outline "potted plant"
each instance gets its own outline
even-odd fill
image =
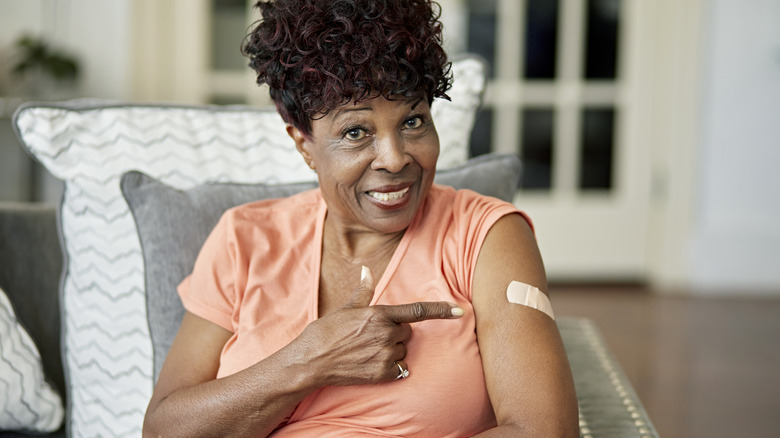
[[[79,65],[77,60],[72,56],[58,49],[54,48],[43,39],[30,36],[22,36],[15,44],[15,60],[11,72],[13,76],[21,81],[20,85],[26,96],[32,98],[58,98],[71,93],[75,87],[79,74]]]

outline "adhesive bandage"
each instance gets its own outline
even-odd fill
[[[551,304],[547,296],[536,287],[517,281],[512,281],[507,288],[507,298],[509,302],[526,306],[542,311],[554,320],[555,318]]]

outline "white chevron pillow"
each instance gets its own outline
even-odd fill
[[[12,431],[49,432],[57,430],[62,423],[64,414],[61,398],[45,380],[39,353],[32,339],[16,318],[13,308],[4,291],[0,288],[0,395],[0,430]]]
[[[19,109],[14,117],[17,134],[28,151],[56,177],[64,181],[65,189],[60,209],[61,237],[67,257],[61,302],[66,356],[63,361],[67,378],[69,410],[67,418],[72,436],[140,436],[143,417],[153,388],[153,360],[151,340],[147,325],[142,252],[134,222],[119,187],[120,175],[135,169],[183,191],[206,182],[263,183],[307,181],[315,179],[286,133],[281,117],[271,108],[99,104],[74,101],[61,104],[29,104]],[[465,57],[453,62],[454,85],[449,94],[453,101],[436,100],[431,110],[441,142],[440,168],[463,164],[468,157],[468,140],[485,85],[485,65],[477,58]]]

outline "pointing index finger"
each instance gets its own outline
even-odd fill
[[[418,322],[431,319],[456,319],[461,317],[464,313],[463,309],[452,303],[443,302],[417,302],[405,304],[381,306],[386,316],[395,323],[409,323]]]

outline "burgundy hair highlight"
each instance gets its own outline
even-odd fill
[[[444,97],[452,82],[449,62],[441,44],[440,6],[432,0],[259,0],[256,5],[263,16],[245,39],[242,52],[250,58],[249,65],[256,71],[258,84],[268,83],[271,97],[283,119],[302,131],[308,137],[311,133],[311,120],[323,116],[335,107],[350,101],[361,101],[371,97],[426,99],[430,105],[435,97]]]

